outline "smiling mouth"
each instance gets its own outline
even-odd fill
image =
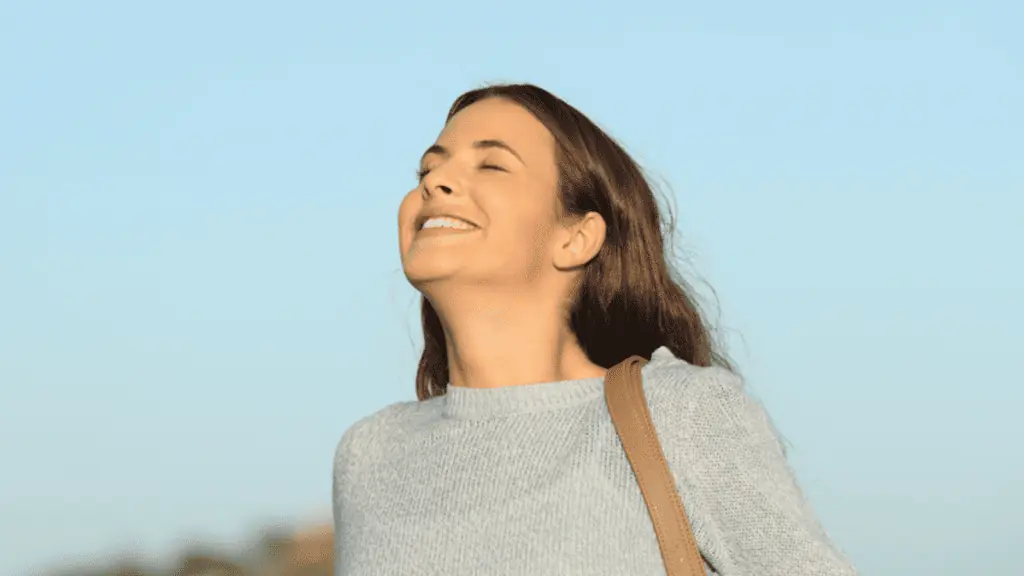
[[[476,225],[461,219],[455,217],[445,216],[427,218],[418,228],[418,232],[435,231],[470,231],[478,229]]]

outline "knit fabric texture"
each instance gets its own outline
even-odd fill
[[[479,389],[449,386],[445,394],[425,401],[393,404],[353,424],[344,434],[335,453],[333,493],[337,576],[418,575],[665,575],[650,516],[605,404],[602,378],[580,380]],[[857,572],[826,534],[798,486],[779,439],[762,406],[747,394],[739,378],[725,369],[692,366],[660,347],[642,370],[645,398],[709,574],[723,576],[848,576]]]

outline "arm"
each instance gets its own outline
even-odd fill
[[[349,525],[345,503],[347,493],[351,487],[354,458],[355,454],[354,445],[354,440],[356,433],[356,426],[352,426],[343,436],[336,449],[334,457],[332,480],[332,495],[335,551],[334,572],[335,576],[344,576],[352,570],[345,561],[351,555],[345,544],[347,540]]]
[[[722,547],[709,559],[721,576],[856,576],[855,568],[828,537],[799,488],[776,432],[762,406],[745,393],[739,377],[720,369],[703,369],[686,386],[688,428],[684,444],[689,455],[683,473],[699,500],[702,513],[717,534]]]

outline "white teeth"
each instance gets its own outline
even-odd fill
[[[421,229],[442,228],[448,228],[464,230],[469,230],[475,227],[474,226],[462,220],[448,217],[436,217],[428,219],[422,226]]]

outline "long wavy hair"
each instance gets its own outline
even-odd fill
[[[502,98],[515,103],[534,115],[554,136],[559,177],[559,204],[564,217],[580,216],[596,211],[606,222],[606,239],[597,256],[586,265],[572,298],[567,321],[591,361],[607,369],[634,354],[648,358],[657,347],[666,346],[678,357],[694,365],[733,368],[725,354],[721,351],[689,285],[671,265],[666,249],[666,234],[670,241],[675,228],[670,210],[664,220],[653,189],[639,166],[616,141],[570,104],[541,88],[527,84],[500,84],[472,90],[459,96],[450,107],[445,123],[470,104],[489,98]],[[439,317],[425,296],[420,303],[424,343],[416,378],[417,397],[421,400],[444,394],[450,377],[445,335]]]

